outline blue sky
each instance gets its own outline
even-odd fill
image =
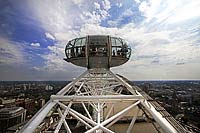
[[[196,0],[106,0],[31,0],[27,1],[23,0],[0,0],[0,80],[70,80],[80,74],[87,69],[70,64],[64,61],[64,49],[67,42],[76,37],[99,34],[109,34],[113,36],[119,36],[127,40],[133,49],[131,59],[123,65],[110,70],[123,75],[132,80],[162,80],[185,79],[200,79],[200,7],[200,1]]]

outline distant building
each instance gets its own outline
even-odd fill
[[[50,85],[46,85],[45,90],[53,90],[53,87]]]
[[[24,90],[25,92],[27,89],[26,84],[23,84]]]
[[[39,102],[39,106],[40,108],[44,106],[45,104],[45,99],[40,99]]]
[[[4,105],[6,107],[10,107],[14,105],[15,105],[15,99],[6,99],[0,98],[0,105]]]
[[[172,96],[172,100],[173,98],[172,102],[172,106],[173,110],[176,110],[177,112],[178,108],[178,100],[177,95],[175,90],[174,89]]]
[[[8,108],[4,108],[0,109],[0,132],[6,132],[6,129],[17,124],[19,124],[25,121],[26,115],[26,110],[22,107],[12,107]]]
[[[16,101],[15,105],[21,107],[23,107],[29,112],[33,111],[35,107],[35,101],[32,99],[27,98],[25,99],[16,99]]]

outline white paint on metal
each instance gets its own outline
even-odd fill
[[[138,104],[142,105],[146,111],[148,111],[151,115],[162,128],[166,132],[171,132],[175,133],[177,132],[173,126],[158,112],[156,110],[136,89],[127,83],[120,77],[114,74],[110,71],[106,69],[92,69],[88,70],[82,74],[76,79],[71,82],[55,95],[51,95],[51,99],[20,131],[26,133],[34,132],[36,129],[47,115],[54,108],[55,111],[56,107],[59,114],[60,120],[54,132],[58,132],[61,130],[61,126],[63,123],[67,133],[72,133],[69,126],[65,119],[68,114],[75,118],[82,123],[89,129],[86,133],[99,132],[103,132],[114,133],[108,128],[114,124],[123,117],[134,108],[138,106]],[[115,114],[111,113],[114,108],[119,102],[125,102],[132,103],[128,107],[124,107],[122,110]],[[74,109],[71,108],[72,105],[77,103],[81,104],[87,115],[85,116]],[[131,122],[127,130],[127,133],[130,133],[135,123],[135,121],[139,113],[139,108],[137,112],[133,117]],[[103,120],[104,108],[108,103],[112,105],[109,109]],[[89,111],[86,105],[91,107],[95,113],[96,119],[92,118],[92,116]],[[130,95],[121,94],[124,88],[124,87],[133,94]],[[115,90],[113,90],[117,87],[120,87]]]
[[[137,112],[135,116],[134,115],[129,126],[127,130],[127,133],[131,133],[131,131],[135,123],[137,117],[140,111],[140,109],[137,109]]]
[[[22,128],[20,132],[27,133],[31,133],[35,131],[35,130],[46,116],[55,105],[57,103],[50,101],[48,102],[39,110],[40,111],[35,114],[37,115],[33,115],[35,116]]]
[[[150,103],[146,100],[145,100],[142,102],[141,103],[145,108],[153,117],[155,120],[161,127],[165,132],[170,133],[177,133],[176,129],[164,118],[161,114],[157,111],[156,110],[151,104],[152,103]]]

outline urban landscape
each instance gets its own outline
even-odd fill
[[[71,81],[61,81],[1,81],[0,84],[0,126],[1,132],[15,132],[19,130],[23,126],[49,99],[52,94],[55,94],[67,84]],[[130,83],[139,87],[148,94],[155,100],[171,114],[177,120],[181,123],[189,127],[196,128],[196,131],[199,131],[200,125],[199,119],[200,117],[200,81],[133,81]]]
[[[53,0],[49,1],[45,0],[0,0],[0,98],[0,133],[13,133],[17,132],[28,133],[52,133],[50,132],[59,133],[65,132],[72,133],[79,133],[83,132],[88,133],[125,133],[147,133],[200,133],[200,40],[200,0],[97,0]]]

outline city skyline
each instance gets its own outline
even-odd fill
[[[123,65],[112,69],[115,73],[121,74],[131,80],[151,80],[196,79],[200,79],[200,42],[199,38],[200,32],[200,8],[200,1],[190,0],[180,0],[176,1],[170,0],[163,1],[159,0],[128,0],[124,1],[120,0],[105,0],[101,1],[75,0],[42,1],[38,0],[31,1],[19,0],[14,1],[8,0],[6,1],[0,0],[0,75],[0,80],[71,80],[87,69],[78,67],[64,61],[63,58],[65,58],[64,49],[68,41],[74,38],[88,35],[105,34],[124,38],[128,41],[132,48],[132,55],[130,61]]]

